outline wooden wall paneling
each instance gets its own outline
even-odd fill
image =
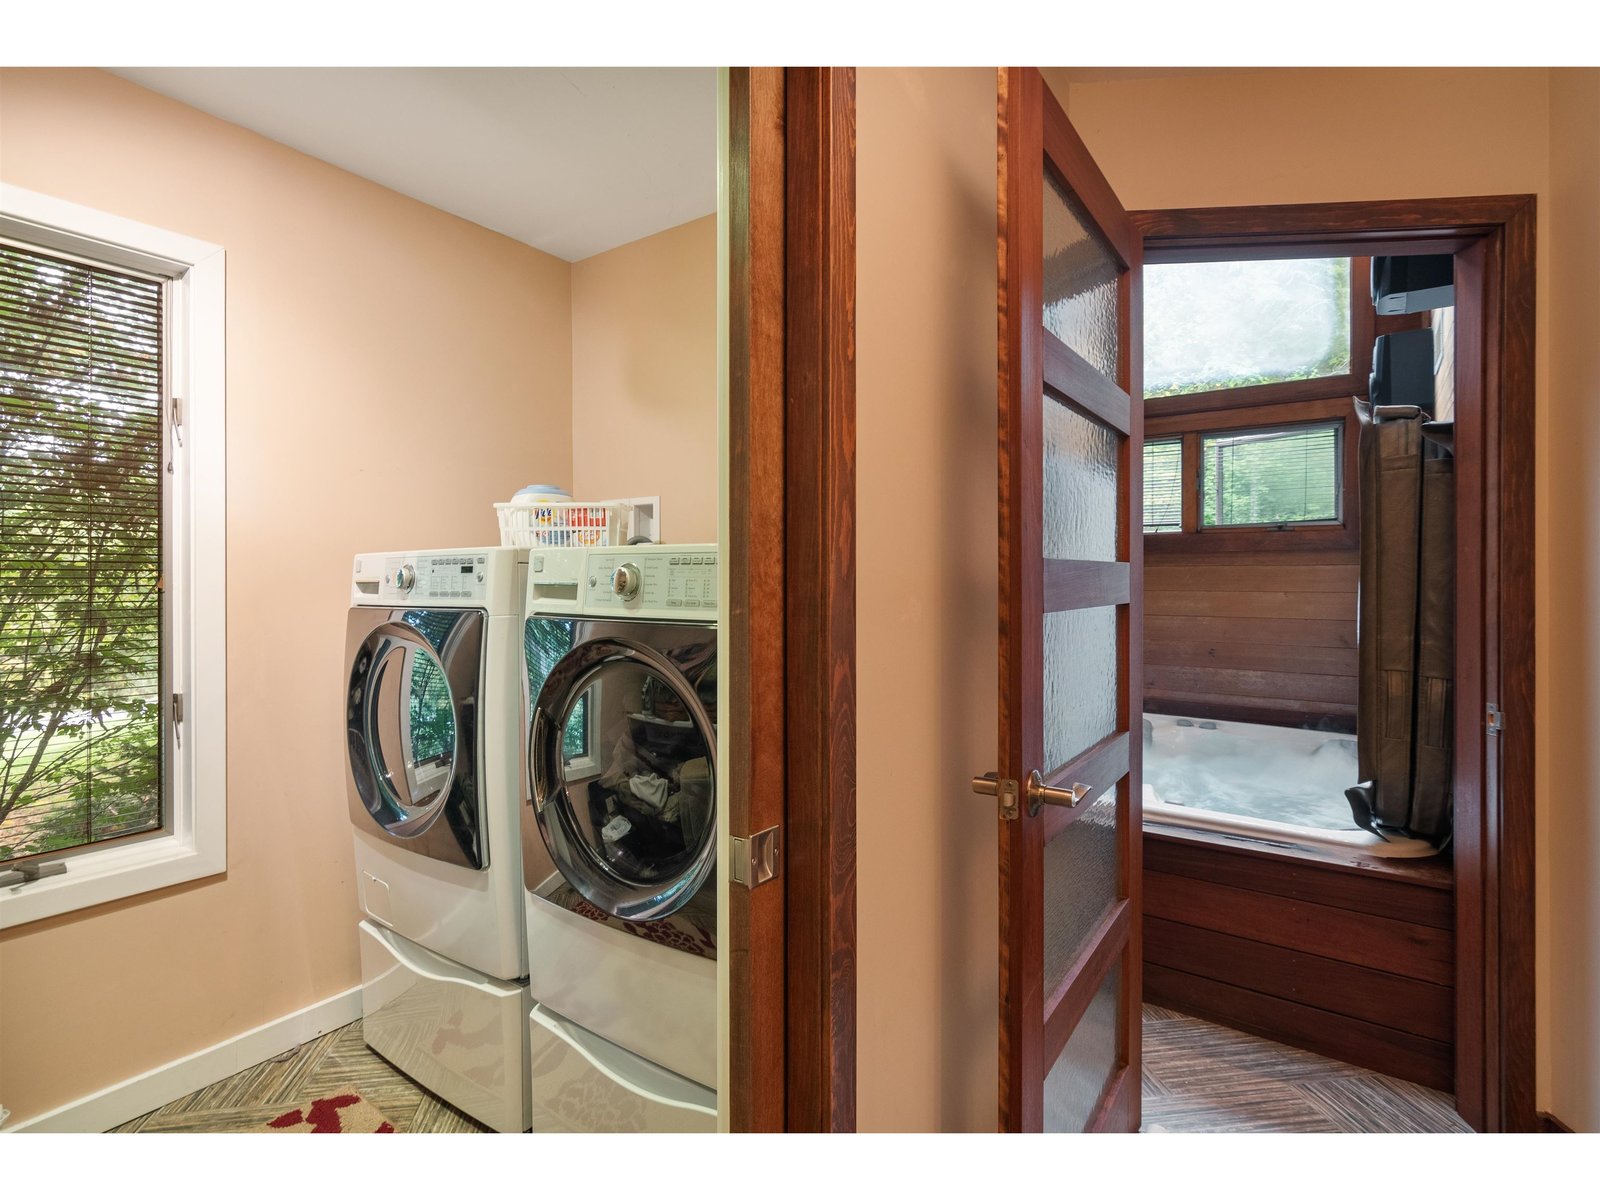
[[[1313,947],[1323,956],[1444,986],[1453,986],[1456,978],[1452,932],[1313,902],[1268,895],[1203,880],[1146,871],[1144,914],[1300,951]]]
[[[1150,712],[1159,708],[1163,715],[1201,720],[1226,721],[1289,728],[1324,725],[1332,732],[1349,735],[1355,732],[1357,715],[1355,705],[1342,705],[1324,701],[1306,701],[1277,698],[1266,700],[1245,698],[1219,699],[1209,692],[1204,694],[1166,693],[1150,703]]]
[[[1148,916],[1144,924],[1146,961],[1268,994],[1313,1008],[1351,1016],[1445,1044],[1453,1042],[1454,995],[1452,986],[1427,982],[1294,949]]]
[[[1320,676],[1342,676],[1350,679],[1356,676],[1355,650],[1348,648],[1241,642],[1212,642],[1196,639],[1159,643],[1152,639],[1147,648],[1147,682],[1151,678],[1149,667],[1183,667],[1197,669],[1214,668],[1217,659],[1225,655],[1231,668],[1256,673],[1284,674],[1298,672],[1314,673]]]
[[[1453,892],[1448,866],[1437,859],[1374,864],[1303,849],[1257,848],[1190,830],[1145,833],[1146,893],[1144,916],[1148,1000],[1383,1072],[1448,1090],[1453,1082],[1455,1013]]]
[[[787,1031],[787,1128],[796,1131],[849,1131],[855,1128],[855,466],[855,162],[854,71],[848,68],[807,68],[785,72],[786,197],[786,578],[805,582],[786,589],[787,822],[785,827],[786,933],[788,948]]]
[[[1259,620],[1288,619],[1343,620],[1348,607],[1345,596],[1338,593],[1307,591],[1278,591],[1241,590],[1235,589],[1214,591],[1170,591],[1153,593],[1146,597],[1147,611],[1154,616],[1215,617],[1243,617]]]
[[[1218,616],[1214,617],[1164,616],[1152,614],[1146,621],[1147,638],[1171,643],[1183,638],[1187,630],[1197,641],[1243,642],[1255,637],[1261,644],[1302,645],[1316,647],[1355,647],[1353,622],[1342,620],[1294,620],[1261,622],[1251,617]]]
[[[1448,931],[1454,928],[1454,894],[1448,864],[1437,860],[1394,860],[1377,870],[1369,862],[1310,861],[1310,852],[1226,843],[1176,830],[1145,834],[1146,867],[1149,871],[1209,881],[1240,889],[1395,919]]]
[[[1382,1025],[1302,1005],[1270,995],[1152,963],[1145,964],[1146,998],[1151,1002],[1318,1053],[1448,1092],[1452,1085],[1451,1046]]]
[[[1257,578],[1270,583],[1275,591],[1353,594],[1359,583],[1359,563],[1304,562],[1297,554],[1256,555],[1246,562],[1243,555],[1195,553],[1183,556],[1166,556],[1149,564],[1145,573],[1147,587],[1171,591],[1183,585],[1196,590],[1217,591],[1236,590],[1241,578]]]
[[[728,742],[730,828],[740,837],[784,822],[784,522],[784,71],[772,68],[738,68],[729,73],[731,155],[729,291],[729,546],[724,556],[729,585],[728,634],[730,710],[719,726]],[[729,1126],[736,1132],[781,1132],[785,1126],[785,984],[784,887],[774,883],[753,889],[729,888],[730,1057]]]

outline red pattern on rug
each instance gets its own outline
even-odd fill
[[[268,1122],[268,1128],[276,1131],[310,1133],[395,1133],[394,1126],[372,1105],[358,1094],[348,1093],[314,1100],[307,1106],[289,1111]]]

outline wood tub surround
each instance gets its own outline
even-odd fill
[[[1445,859],[1366,861],[1147,826],[1144,839],[1145,884],[1143,908],[1146,1001],[1444,1091],[1453,1091],[1455,1051],[1455,909],[1450,866]]]

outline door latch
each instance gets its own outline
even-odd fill
[[[1486,730],[1488,735],[1496,736],[1502,733],[1504,728],[1503,713],[1495,703],[1490,702],[1486,704]]]
[[[1016,780],[1000,779],[996,772],[990,772],[973,778],[971,785],[973,792],[980,795],[993,796],[997,798],[998,814],[1002,820],[1016,820],[1020,814],[1018,796],[1019,789]]]
[[[732,881],[749,889],[770,881],[780,874],[781,830],[780,826],[773,826],[744,838],[732,837],[732,860],[731,875]]]
[[[1026,783],[1029,816],[1036,816],[1042,807],[1047,804],[1075,809],[1092,790],[1090,786],[1082,783],[1073,783],[1070,788],[1057,788],[1045,785],[1041,771],[1033,770]],[[1024,789],[1015,780],[1000,779],[992,772],[972,779],[972,789],[976,794],[996,796],[999,803],[999,815],[1004,820],[1015,820],[1019,815],[1019,795]]]

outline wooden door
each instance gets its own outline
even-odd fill
[[[1140,356],[1140,240],[1120,203],[1035,68],[1006,68],[998,73],[999,198],[1000,770],[974,787],[997,798],[1000,841],[1000,1128],[1021,1131],[1132,1131],[1140,1126],[1140,858],[1142,435]]]

